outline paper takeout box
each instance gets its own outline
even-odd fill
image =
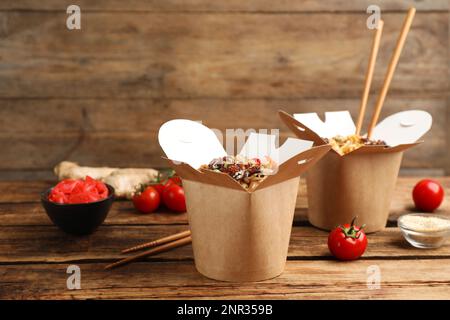
[[[247,190],[227,174],[199,169],[202,164],[207,164],[214,158],[221,157],[227,154],[213,131],[199,123],[187,120],[173,120],[164,124],[159,130],[159,143],[169,159],[170,166],[182,177],[184,186],[196,268],[201,273],[210,278],[227,281],[256,281],[275,277],[282,273],[285,265],[297,195],[300,174],[315,164],[330,148],[327,144],[311,148],[313,142],[290,138],[278,149],[275,145],[275,136],[255,133],[250,135],[239,153],[251,158],[269,156],[279,164],[277,173],[269,176],[253,190]]]
[[[423,111],[414,110],[396,113],[386,118],[374,128],[372,139],[385,141],[388,146],[364,146],[343,156],[332,149],[319,163],[308,171],[307,177],[308,209],[308,217],[311,224],[319,228],[329,230],[341,224],[348,223],[357,215],[359,225],[366,224],[365,232],[375,232],[383,229],[387,222],[392,195],[394,191],[402,158],[404,151],[420,143],[419,139],[431,128],[432,120],[431,115]],[[346,136],[355,133],[355,125],[348,111],[325,112],[325,121],[321,120],[316,113],[294,114],[293,117],[283,111],[280,115],[283,120],[299,138],[314,141],[314,145],[323,145],[327,143],[322,138],[331,138],[337,135]]]

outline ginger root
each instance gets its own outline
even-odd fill
[[[84,179],[87,175],[93,178],[104,182],[112,186],[115,190],[115,194],[117,198],[126,198],[131,199],[134,192],[141,184],[147,184],[156,181],[158,174],[158,170],[147,168],[121,168],[99,167],[92,167],[80,166],[76,163],[67,161],[64,161],[55,166],[54,171],[59,180],[68,179]]]

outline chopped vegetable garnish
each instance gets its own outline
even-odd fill
[[[85,180],[79,179],[78,180],[72,179],[66,179],[59,182],[51,191],[48,197],[48,200],[56,203],[65,204],[71,204],[88,203],[98,201],[104,199],[108,196],[108,189],[104,183],[86,176]]]

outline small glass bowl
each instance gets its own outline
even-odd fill
[[[450,235],[450,226],[444,226],[436,230],[424,229],[416,228],[412,228],[404,222],[404,218],[410,216],[420,216],[428,218],[439,218],[450,222],[450,217],[439,215],[416,213],[403,215],[398,219],[398,225],[405,239],[413,246],[417,248],[438,248],[442,246]]]

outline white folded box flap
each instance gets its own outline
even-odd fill
[[[281,164],[285,162],[300,153],[312,147],[313,145],[313,141],[310,141],[293,138],[288,138],[279,149],[279,154],[280,156],[279,160],[279,164]]]
[[[402,144],[407,144],[416,142],[420,138],[431,128],[432,122],[432,118],[430,114],[424,111],[418,110],[411,110],[397,113],[387,117],[374,128],[371,139],[378,140],[382,140],[386,142],[386,144],[392,147]]]
[[[293,114],[294,118],[323,138],[330,138],[334,137],[338,135],[345,136],[350,135],[355,133],[356,128],[351,116],[348,111],[339,111],[335,112],[325,112],[325,121],[322,121],[316,113],[307,113]]]
[[[281,147],[277,148],[276,143],[276,136],[272,135],[255,133],[251,132],[246,142],[239,153],[239,155],[249,158],[255,158],[264,159],[264,157],[268,156],[277,163],[281,164],[296,155],[309,148],[313,145],[313,141],[309,141],[292,138],[288,138]]]
[[[177,119],[167,122],[161,126],[158,136],[159,142],[169,161],[169,165],[184,179],[247,192],[252,192],[297,177],[327,153],[331,147],[327,143],[313,148],[313,141],[290,138],[278,149],[276,143],[277,136],[273,135],[250,133],[244,145],[241,149],[240,154],[251,158],[263,158],[268,155],[278,164],[276,173],[269,176],[251,190],[244,188],[241,184],[226,173],[200,169],[201,165],[207,164],[214,158],[223,157],[227,155],[220,142],[213,131],[199,123],[193,121]]]
[[[225,156],[227,155],[222,145],[213,131],[200,123],[195,121],[180,119],[165,122],[160,128],[158,136],[159,143],[168,158],[172,160],[187,163],[193,168],[198,169],[201,165],[209,163],[212,159]]]

